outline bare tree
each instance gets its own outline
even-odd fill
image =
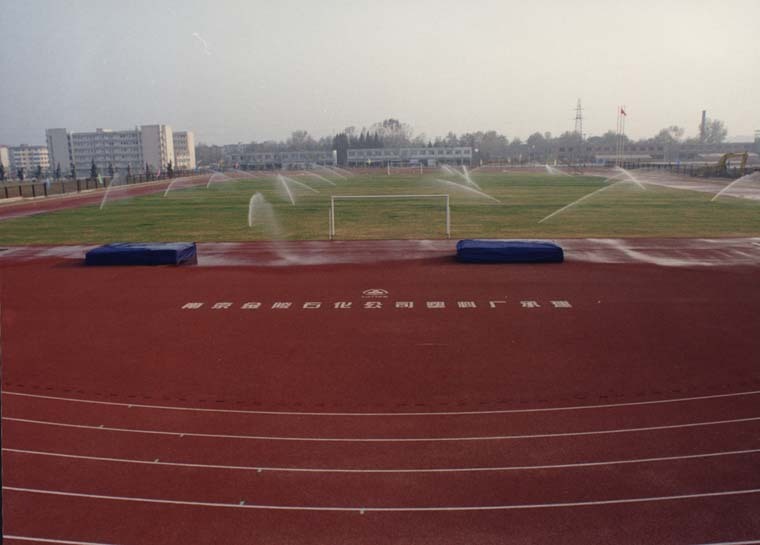
[[[723,121],[716,119],[707,118],[705,125],[705,134],[704,143],[711,144],[717,144],[725,141],[727,134],[727,130]]]

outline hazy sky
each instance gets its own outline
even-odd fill
[[[701,110],[725,122],[731,135],[751,135],[760,125],[760,0],[622,0],[457,0],[212,0],[0,0],[0,144],[43,143],[46,126],[85,130],[101,127],[117,129],[158,122],[196,131],[196,140],[214,143],[286,138],[292,130],[303,129],[318,137],[352,125],[359,127],[390,117],[397,117],[428,136],[492,129],[523,139],[536,130],[560,133],[573,127],[575,100],[583,99],[586,134],[596,134],[615,128],[616,104],[627,105],[629,136],[649,136],[666,125],[679,124],[695,135]]]

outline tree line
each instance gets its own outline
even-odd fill
[[[277,152],[299,150],[336,150],[339,163],[344,164],[348,149],[363,148],[428,147],[448,147],[467,146],[477,150],[483,161],[496,160],[512,156],[526,149],[535,151],[579,144],[616,146],[619,137],[613,130],[602,134],[582,137],[577,132],[567,131],[555,137],[549,132],[534,132],[524,141],[518,137],[512,139],[494,130],[470,132],[458,135],[452,131],[441,137],[428,138],[424,133],[416,134],[410,125],[392,117],[360,129],[350,125],[334,136],[315,138],[304,130],[295,131],[284,141],[272,140],[242,144],[244,154],[259,152]],[[705,126],[704,137],[684,138],[685,129],[675,125],[664,128],[652,137],[635,140],[623,136],[623,144],[659,144],[670,145],[680,143],[691,144],[696,143],[715,144],[725,142],[727,130],[722,120],[708,119]],[[196,159],[199,164],[212,164],[220,162],[223,157],[223,146],[200,143],[196,147]]]

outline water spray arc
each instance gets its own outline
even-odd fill
[[[756,172],[741,177],[733,181],[723,188],[711,198],[710,202],[713,202],[725,193],[729,192],[734,186],[744,183],[752,181],[756,181],[760,180],[760,175]]]
[[[621,181],[628,181],[636,184],[640,189],[645,190],[647,189],[643,183],[635,177],[632,173],[625,169],[618,166],[614,169],[619,173],[614,176],[608,179],[611,180],[618,180],[618,176],[622,175],[625,176],[626,180],[619,180]]]
[[[305,175],[311,176],[320,180],[333,186],[336,186],[335,182],[334,182],[330,180],[325,177],[313,172],[306,170],[308,171],[304,171]]]
[[[214,172],[210,177],[206,185],[207,190],[208,189],[212,183],[220,181],[230,181],[231,179],[226,175],[222,173],[216,172]]]
[[[314,193],[319,193],[319,191],[304,183],[289,177],[280,175],[286,182],[294,184],[310,191]]]
[[[285,177],[279,174],[278,173],[277,179],[282,186],[283,186],[292,205],[295,206],[296,204],[295,199]]]
[[[629,182],[623,181],[619,181],[612,184],[603,187],[583,196],[569,204],[553,212],[547,216],[537,222],[540,224],[553,217],[596,195],[611,188]]]
[[[434,180],[439,183],[445,184],[462,190],[470,192],[501,204],[501,201],[477,189],[450,181],[441,179]]]
[[[106,189],[100,204],[99,209],[102,211],[106,203],[113,187],[125,187],[126,180],[118,173],[111,179],[111,181]]]

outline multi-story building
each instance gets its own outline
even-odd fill
[[[71,142],[66,129],[62,128],[46,129],[46,140],[50,163],[53,170],[60,167],[62,174],[68,174],[72,163],[72,157]]]
[[[6,176],[8,176],[8,172],[10,168],[10,159],[9,148],[6,146],[0,146],[0,163],[6,171]]]
[[[348,165],[356,167],[363,166],[402,165],[414,165],[435,166],[441,164],[471,165],[473,151],[471,147],[410,147],[408,148],[386,148],[348,149]]]
[[[83,177],[89,175],[93,162],[100,173],[105,173],[112,168],[115,172],[125,171],[129,168],[133,171],[139,171],[144,163],[140,142],[140,135],[136,130],[114,131],[103,129],[98,129],[94,132],[70,133],[70,141],[72,161],[78,174]]]
[[[160,171],[166,168],[170,161],[175,162],[174,154],[173,133],[171,127],[164,125],[145,125],[140,127],[141,146],[143,158],[143,162],[155,171]]]
[[[194,168],[194,140],[191,132],[178,133],[182,146],[179,160],[175,153],[175,139],[171,126],[159,124],[142,126],[129,130],[114,131],[107,129],[97,129],[93,132],[78,132],[70,133],[64,128],[46,130],[47,148],[54,164],[61,165],[62,172],[69,172],[73,164],[79,177],[89,176],[93,162],[100,173],[108,173],[112,168],[114,172],[127,172],[140,173],[148,166],[154,173],[165,170],[170,162],[174,165],[187,164],[192,166],[178,168]]]
[[[40,166],[43,173],[48,173],[50,166],[48,150],[46,146],[36,146],[23,144],[19,146],[9,148],[9,160],[11,173],[15,176],[18,171],[22,168],[26,177],[34,176]]]
[[[173,133],[174,152],[175,160],[175,168],[179,170],[191,170],[196,168],[194,133],[190,131],[179,131]]]

